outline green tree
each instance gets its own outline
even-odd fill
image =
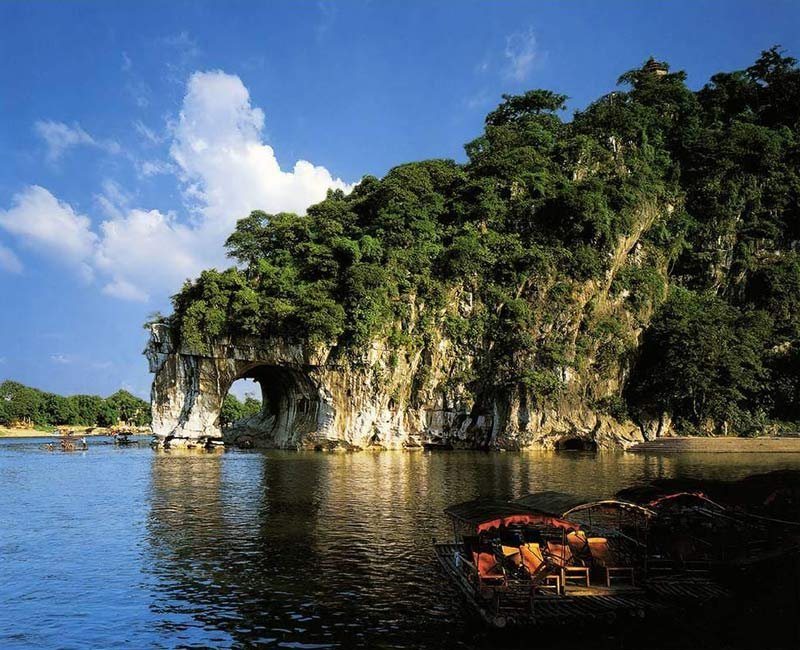
[[[713,294],[699,294],[676,287],[646,332],[635,374],[630,384],[630,396],[636,407],[651,414],[670,413],[692,425],[699,426],[711,420],[717,427],[727,424],[739,427],[747,424],[747,406],[764,391],[768,375],[762,361],[765,355],[763,344],[764,336],[770,325],[763,313],[743,314]]]
[[[100,397],[96,395],[75,395],[67,398],[73,405],[74,418],[71,424],[90,425],[100,424],[101,414],[106,414],[106,408],[105,401]]]
[[[250,417],[261,412],[262,405],[261,401],[248,394],[245,399],[242,405],[242,417]]]
[[[5,413],[9,423],[22,422],[30,422],[41,425],[48,423],[43,406],[43,393],[37,390],[13,381],[8,380],[0,384],[0,399],[5,400]]]
[[[136,426],[146,426],[150,421],[150,406],[148,403],[125,390],[119,390],[106,399],[107,404],[117,415],[120,421]]]
[[[226,427],[244,417],[244,406],[240,400],[234,395],[229,393],[224,398],[220,414],[220,424],[222,427]]]

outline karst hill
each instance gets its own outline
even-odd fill
[[[349,195],[335,190],[305,215],[253,213],[240,220],[226,247],[237,265],[224,271],[208,269],[174,296],[174,314],[154,325],[147,351],[155,377],[152,396],[154,432],[169,445],[220,437],[219,410],[232,381],[245,376],[260,382],[264,396],[262,412],[225,430],[226,441],[248,446],[397,448],[428,443],[473,448],[617,446],[670,433],[752,434],[800,420],[800,73],[795,60],[773,47],[747,69],[716,74],[696,93],[687,87],[685,74],[653,60],[621,76],[619,88],[566,119],[565,97],[543,89],[508,97],[486,117],[484,132],[466,146],[466,164],[434,159],[397,166],[381,179],[365,176]]]

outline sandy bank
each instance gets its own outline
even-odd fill
[[[63,432],[69,431],[74,437],[91,436],[108,436],[124,430],[129,432],[132,435],[145,435],[150,433],[150,429],[125,429],[122,427],[109,428],[105,427],[95,427],[75,426],[59,427],[58,433],[53,429],[44,431],[31,428],[10,428],[0,426],[0,438],[31,438],[52,437],[57,438],[61,436]]]
[[[629,448],[629,452],[674,453],[748,453],[752,452],[785,453],[800,453],[800,437],[765,437],[749,438],[727,437],[666,437],[655,440],[637,444]]]

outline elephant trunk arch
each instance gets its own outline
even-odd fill
[[[158,443],[165,447],[178,445],[193,446],[224,438],[227,443],[247,440],[259,446],[293,448],[336,436],[331,431],[335,413],[332,402],[320,379],[319,368],[306,359],[301,347],[277,343],[265,349],[227,343],[216,344],[208,353],[201,354],[178,348],[173,344],[167,325],[158,324],[151,327],[151,338],[145,351],[155,376],[151,391],[152,426]],[[265,398],[261,413],[223,435],[220,425],[220,414],[224,400],[233,382],[241,378],[251,378],[259,383]]]

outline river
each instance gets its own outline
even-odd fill
[[[287,452],[166,453],[145,446],[122,448],[91,438],[88,452],[44,452],[40,440],[6,440],[0,442],[0,648],[130,648],[263,646],[289,648],[368,647],[395,648],[492,647],[499,643],[472,619],[437,569],[431,546],[432,538],[447,539],[450,533],[442,511],[445,505],[475,497],[514,497],[537,490],[562,490],[603,497],[629,485],[661,477],[739,478],[757,472],[800,467],[800,454],[753,454],[639,455],[622,453],[548,452],[492,453],[458,452],[301,453]]]

